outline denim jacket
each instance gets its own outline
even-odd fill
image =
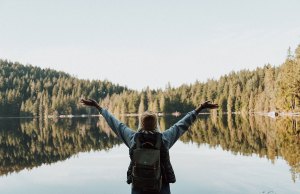
[[[162,136],[163,144],[166,148],[167,150],[170,149],[179,138],[182,135],[186,132],[191,125],[196,119],[197,118],[197,114],[195,110],[188,112],[182,119],[181,119],[176,123],[168,129],[162,132]],[[108,110],[103,108],[103,109],[99,110],[100,114],[104,117],[110,127],[114,132],[125,144],[128,148],[131,148],[134,144],[134,136],[136,132],[128,127],[113,116]]]

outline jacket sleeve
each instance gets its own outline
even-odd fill
[[[178,140],[180,136],[184,134],[196,119],[197,118],[197,114],[195,110],[192,111],[188,113],[180,120],[171,127],[162,133],[163,137],[167,142],[168,145],[165,145],[169,148],[171,148],[177,140]]]
[[[135,133],[136,132],[126,126],[125,124],[121,122],[117,119],[107,110],[103,108],[104,109],[99,110],[100,114],[103,116],[110,127],[119,138],[125,143],[127,147],[130,147],[130,141],[133,136]]]

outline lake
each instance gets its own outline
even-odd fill
[[[171,161],[175,171],[177,182],[171,185],[171,193],[176,194],[184,193],[195,194],[203,193],[208,194],[226,193],[231,194],[240,193],[247,194],[262,193],[266,194],[277,193],[292,194],[300,192],[300,118],[273,118],[258,116],[243,117],[238,115],[200,115],[198,119],[184,136],[170,150]],[[0,119],[0,194],[36,194],[47,193],[63,194],[67,193],[78,194],[111,194],[130,193],[130,186],[126,182],[126,173],[129,162],[128,150],[109,128],[102,117],[87,117],[89,118],[39,119],[20,119],[14,118]],[[168,116],[159,118],[159,124],[162,131],[168,128],[181,118]],[[130,127],[136,129],[139,124],[138,117],[123,117],[119,118]]]

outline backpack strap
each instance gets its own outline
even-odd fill
[[[161,147],[162,138],[162,134],[160,133],[156,133],[156,142],[155,147],[156,149],[160,149]]]
[[[140,135],[139,131],[137,134],[136,132],[135,140],[136,144],[136,148],[141,148],[141,142],[139,137]]]

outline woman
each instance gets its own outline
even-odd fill
[[[170,187],[169,183],[174,183],[176,180],[174,172],[170,161],[169,150],[179,138],[180,136],[184,134],[195,120],[200,112],[205,109],[213,109],[218,108],[218,104],[212,104],[209,100],[203,103],[195,109],[186,114],[184,117],[168,129],[161,133],[157,129],[157,115],[148,111],[142,114],[141,119],[141,129],[135,131],[129,128],[124,124],[115,118],[107,109],[100,107],[96,101],[92,99],[81,99],[81,103],[88,106],[97,108],[102,116],[104,117],[108,124],[117,136],[125,143],[129,150],[131,161],[127,174],[127,182],[128,184],[132,183],[132,194],[170,194]],[[142,159],[146,164],[148,156],[142,153],[145,152],[152,154],[149,160],[157,160],[160,167],[158,170],[151,167],[152,171],[146,171],[147,166],[138,164]],[[146,178],[142,176],[148,175],[152,174]],[[155,165],[158,163],[148,164],[151,165]],[[159,177],[155,175],[159,173]]]

